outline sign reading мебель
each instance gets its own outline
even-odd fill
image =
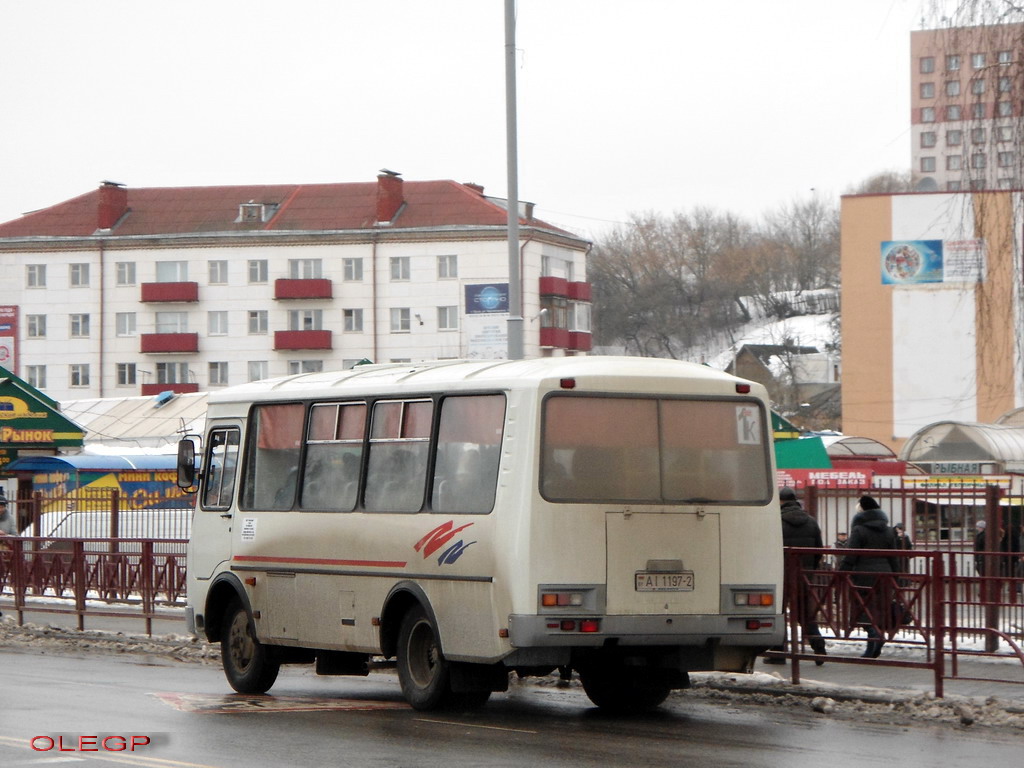
[[[469,359],[503,359],[507,358],[509,298],[508,283],[490,283],[465,285],[465,305],[464,328],[467,347],[466,354]]]
[[[975,282],[984,280],[986,272],[986,255],[984,241],[979,239],[960,240],[937,240],[885,241],[881,243],[881,271],[882,285],[909,285],[931,283]]]

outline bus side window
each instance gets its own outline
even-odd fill
[[[257,406],[253,408],[247,440],[245,472],[242,481],[241,502],[244,509],[291,509],[294,503],[298,477],[297,469],[303,429],[304,407],[299,403],[289,403]]]
[[[382,401],[374,404],[370,429],[370,442],[364,500],[366,510],[372,512],[415,512],[420,510],[423,504],[433,404],[430,400],[411,401]]]
[[[504,422],[505,404],[503,395],[449,396],[442,401],[431,503],[433,511],[448,513],[489,513],[494,506]]]

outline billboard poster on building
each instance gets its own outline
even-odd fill
[[[938,283],[974,282],[984,279],[986,266],[984,241],[979,239],[961,240],[935,240],[885,241],[881,243],[881,276],[883,285],[908,285]]]
[[[481,360],[493,360],[506,359],[508,350],[508,313],[479,313],[477,314],[467,314],[464,320],[464,329],[467,347],[466,351],[468,359]]]
[[[17,350],[16,343],[18,335],[18,306],[0,306],[0,365],[17,375]]]
[[[490,283],[486,284],[465,285],[466,315],[498,313],[507,313],[509,309],[509,288],[508,283]]]

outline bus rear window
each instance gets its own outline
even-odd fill
[[[769,457],[762,408],[753,400],[713,400],[556,395],[545,400],[541,474],[541,494],[551,501],[579,501],[657,503],[767,503],[772,494]]]

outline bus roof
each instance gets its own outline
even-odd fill
[[[366,364],[345,370],[298,374],[286,377],[258,381],[210,392],[210,404],[232,402],[355,396],[395,393],[459,390],[556,388],[561,379],[577,379],[577,389],[624,391],[621,385],[612,383],[624,376],[631,377],[631,388],[643,392],[671,392],[681,388],[665,385],[671,380],[686,380],[686,392],[719,395],[737,391],[731,385],[742,383],[750,384],[752,394],[767,397],[763,385],[741,379],[705,365],[672,359],[613,356],[575,356],[521,360],[449,360],[408,363]]]

